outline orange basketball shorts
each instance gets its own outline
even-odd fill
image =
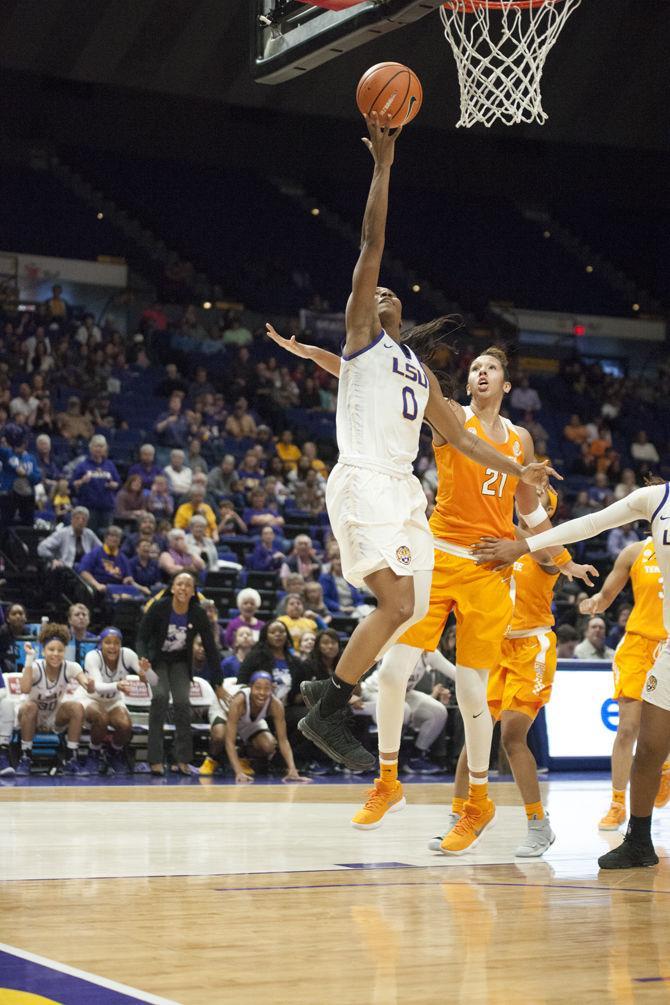
[[[499,572],[476,564],[472,559],[457,557],[436,549],[428,615],[409,629],[397,641],[423,650],[434,651],[437,647],[449,615],[453,611],[457,622],[456,645],[456,657],[459,664],[481,670],[491,670],[499,661],[503,637],[512,616],[513,608],[509,587],[509,579]]]
[[[634,633],[625,633],[616,649],[612,664],[614,679],[614,700],[621,698],[628,698],[634,700],[641,700],[643,687],[647,676],[663,643]]]
[[[550,699],[557,664],[556,637],[552,631],[545,631],[541,635],[523,638],[507,639],[503,641],[500,661],[489,676],[487,695],[489,708],[493,717],[498,721],[503,711],[521,712],[533,720],[540,710]]]

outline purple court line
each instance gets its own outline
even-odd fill
[[[657,976],[655,977],[649,977],[635,978],[632,980],[636,983],[642,983],[665,982],[670,982],[670,977]]]
[[[286,891],[290,890],[299,891],[305,890],[324,889],[341,890],[347,888],[370,887],[413,887],[443,885],[455,886],[500,887],[559,889],[582,891],[586,890],[613,893],[670,894],[670,890],[655,890],[632,888],[593,886],[562,884],[490,881],[455,882],[445,883],[444,878],[432,881],[406,882],[393,882],[389,881],[375,882],[299,885],[214,888],[216,892],[225,892]]]

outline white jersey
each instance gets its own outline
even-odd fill
[[[82,672],[82,667],[77,663],[66,660],[61,664],[56,678],[53,682],[47,677],[45,659],[38,659],[33,662],[32,669],[32,686],[30,692],[24,696],[26,700],[31,700],[37,704],[40,720],[52,718],[66,693],[69,686]]]
[[[412,349],[393,341],[382,328],[380,335],[366,347],[348,356],[342,355],[336,417],[337,439],[341,463],[376,469],[392,474],[412,475],[412,465],[418,452],[420,432],[429,395],[428,377]]]
[[[273,696],[270,695],[256,716],[252,717],[250,699],[250,687],[242,687],[238,693],[243,694],[245,705],[244,710],[238,721],[238,731],[240,736],[245,738],[251,735],[260,728],[266,728],[265,719],[270,708]]]
[[[651,535],[654,542],[657,563],[665,583],[670,583],[670,483],[664,483],[637,489],[626,497],[595,513],[566,522],[551,530],[529,537],[527,542],[531,552],[556,545],[564,545],[593,537],[607,530],[640,520],[648,521],[651,525]],[[663,622],[666,630],[670,635],[670,590],[663,590]]]
[[[130,674],[139,675],[139,661],[136,653],[129,648],[121,647],[116,667],[112,669],[106,664],[101,649],[95,649],[86,654],[84,666],[87,673],[94,679],[96,686],[96,692],[91,698],[103,704],[110,704],[118,701],[124,697],[115,686],[116,682],[123,680]]]

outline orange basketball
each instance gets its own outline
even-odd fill
[[[393,115],[389,126],[398,127],[411,121],[417,115],[422,103],[423,93],[421,84],[415,73],[405,65],[395,62],[384,62],[372,66],[364,73],[359,82],[356,93],[356,99],[359,110],[365,116],[375,111],[381,118],[387,115]]]

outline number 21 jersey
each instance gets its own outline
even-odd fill
[[[429,522],[434,537],[466,549],[484,535],[505,539],[514,539],[513,519],[514,497],[518,479],[481,466],[448,444],[434,447],[438,476],[438,490],[435,508]],[[503,454],[522,464],[524,459],[522,442],[512,423],[504,418],[500,418],[506,428],[507,436],[505,443],[496,443],[487,436],[479,419],[468,405],[465,409],[465,427]]]

